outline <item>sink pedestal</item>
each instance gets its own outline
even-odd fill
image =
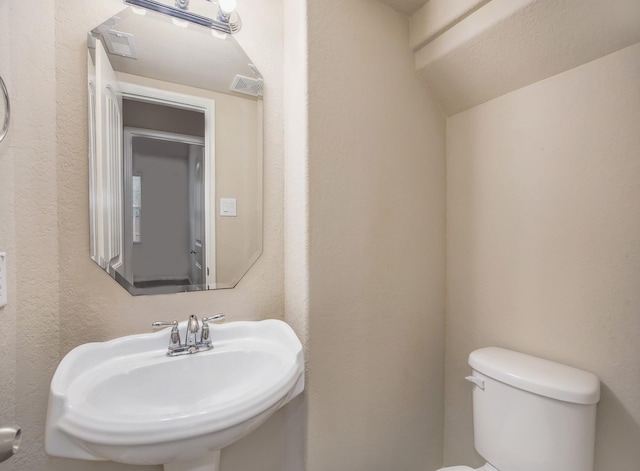
[[[197,459],[186,461],[180,461],[164,465],[164,471],[219,471],[220,457],[220,450],[219,450],[203,456]]]

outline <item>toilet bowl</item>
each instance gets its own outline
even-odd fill
[[[467,466],[455,466],[438,469],[443,471],[593,471],[596,407],[600,394],[600,383],[596,376],[588,372],[557,363],[501,348],[490,347],[473,351],[468,358],[473,374],[465,378],[473,384],[473,426],[475,450],[488,462],[477,470]]]

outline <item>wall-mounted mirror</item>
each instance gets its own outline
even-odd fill
[[[90,203],[91,258],[132,294],[152,294],[234,287],[262,252],[262,76],[232,36],[143,9],[128,7],[89,32],[88,48]]]

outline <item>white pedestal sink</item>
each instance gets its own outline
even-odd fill
[[[169,338],[169,331],[129,336],[106,342],[81,345],[69,353],[61,362],[51,382],[45,442],[47,452],[54,456],[90,460],[109,460],[128,464],[149,465],[163,464],[166,471],[218,471],[219,450],[254,430],[278,409],[303,391],[304,385],[304,361],[301,343],[287,324],[276,319],[256,322],[235,322],[210,327],[214,348],[208,351],[170,358],[166,354]],[[184,335],[184,322],[180,327]]]

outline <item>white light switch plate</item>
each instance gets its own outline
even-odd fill
[[[220,198],[220,216],[227,217],[237,217],[237,203],[235,198]]]
[[[7,280],[6,257],[6,253],[0,252],[0,308],[7,305]]]

